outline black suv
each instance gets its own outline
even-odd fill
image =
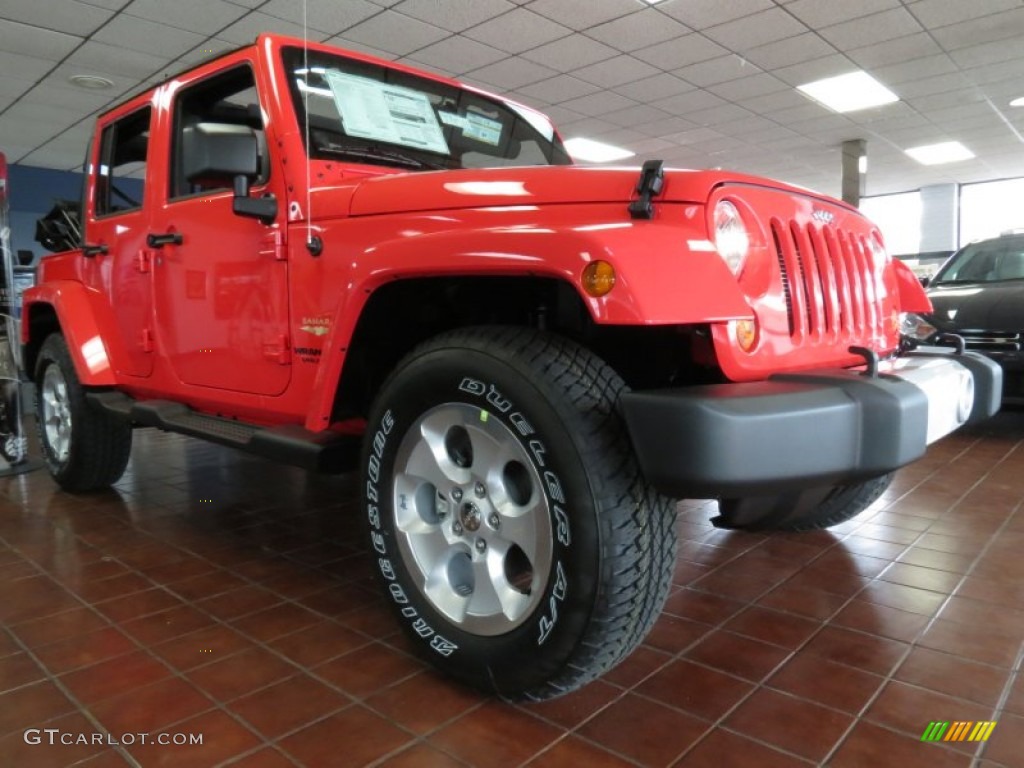
[[[928,293],[935,310],[928,315],[906,314],[903,320],[903,334],[924,342],[932,341],[938,333],[949,332],[963,336],[968,348],[984,354],[999,363],[1004,369],[1004,403],[1024,404],[1024,233],[1013,233],[968,244],[952,255],[928,284]]]

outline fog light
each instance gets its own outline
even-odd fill
[[[602,297],[609,293],[615,285],[616,279],[615,270],[610,263],[599,260],[587,265],[582,274],[582,286],[589,295],[596,297]]]
[[[734,321],[734,335],[739,345],[744,352],[749,352],[755,347],[758,340],[758,327],[756,319],[746,319],[742,320]]]

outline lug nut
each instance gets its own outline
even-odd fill
[[[485,486],[480,482],[475,483],[475,494],[478,498],[482,498],[485,496],[486,490]]]
[[[492,528],[496,529],[500,527],[500,519],[497,513],[492,513],[488,518],[488,523]]]
[[[461,488],[456,487],[452,489],[451,494],[452,499],[457,503],[461,501],[463,493]]]
[[[463,534],[463,526],[457,519],[452,526],[452,531],[455,535],[459,536]]]
[[[478,553],[485,553],[487,546],[486,541],[482,538],[477,538],[475,542],[475,547]]]

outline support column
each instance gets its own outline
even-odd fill
[[[866,191],[866,140],[859,139],[843,141],[842,146],[842,199],[855,207],[859,207],[860,200]]]
[[[959,186],[954,183],[927,185],[920,189],[921,203],[920,236],[920,249],[922,253],[942,251],[952,251],[957,248],[958,228]]]

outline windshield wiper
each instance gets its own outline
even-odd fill
[[[446,170],[447,166],[422,160],[407,154],[377,147],[362,147],[331,144],[319,147],[320,150],[333,154],[356,158],[375,160],[385,160],[412,168],[438,170]]]

